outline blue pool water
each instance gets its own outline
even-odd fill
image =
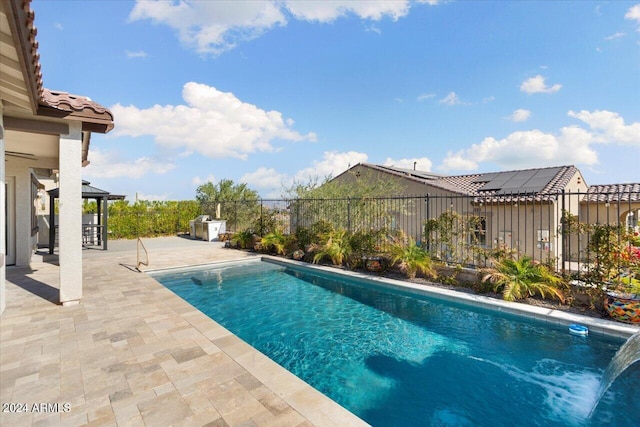
[[[266,262],[253,262],[227,266],[169,271],[152,274],[155,279],[281,365],[374,426],[621,426],[640,425],[640,369],[632,366],[608,391],[592,418],[588,418],[603,371],[624,340],[599,336],[579,337],[569,334],[566,326],[554,327],[510,315],[415,295],[352,279],[345,279]]]

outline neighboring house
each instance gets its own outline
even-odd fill
[[[60,189],[59,259],[60,301],[64,305],[78,302],[82,296],[82,189],[81,168],[88,163],[87,158],[92,132],[107,133],[113,128],[113,116],[110,111],[86,97],[45,89],[43,85],[33,13],[28,0],[0,0],[0,182],[0,228],[3,236],[0,240],[0,313],[6,307],[5,282],[7,265],[28,266],[38,241],[38,225],[37,218],[43,186],[38,179],[57,176]]]
[[[420,206],[415,202],[412,209],[397,210],[392,224],[428,245],[436,241],[435,251],[444,258],[471,264],[477,263],[479,254],[473,252],[472,247],[487,249],[510,248],[544,261],[549,260],[555,261],[558,267],[575,268],[571,263],[585,244],[577,239],[571,244],[570,239],[562,240],[562,217],[565,212],[575,216],[588,223],[633,223],[636,228],[640,205],[640,184],[588,187],[579,169],[573,166],[565,166],[452,176],[439,175],[428,172],[371,164],[357,164],[331,181],[349,184],[361,178],[373,183],[379,180],[393,180],[398,190],[393,196],[415,196],[422,199]],[[453,236],[444,236],[435,231],[426,235],[424,229],[425,222],[442,218],[451,223]]]

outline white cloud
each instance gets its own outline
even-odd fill
[[[401,1],[364,1],[342,0],[335,0],[333,1],[287,1],[285,7],[294,17],[300,20],[323,22],[331,22],[341,17],[349,15],[354,15],[362,19],[377,21],[386,16],[395,21],[408,14],[410,7],[409,1],[405,0]]]
[[[109,178],[115,178],[124,177],[133,179],[137,179],[148,174],[163,174],[172,170],[176,167],[173,163],[156,160],[148,157],[141,157],[133,161],[128,161],[122,160],[112,153],[94,148],[89,153],[88,159],[90,163],[83,171],[83,175],[88,177]]]
[[[359,163],[366,163],[368,158],[367,154],[353,151],[347,152],[339,152],[332,151],[324,153],[322,161],[314,161],[312,166],[298,171],[295,176],[295,181],[306,182],[311,178],[318,178],[322,179],[328,176],[334,177],[340,174],[349,168],[349,166],[353,166]]]
[[[606,111],[595,111],[591,112],[583,110],[579,112],[568,111],[568,116],[580,120],[589,126],[590,131],[578,126],[569,126],[561,128],[557,134],[547,133],[537,130],[515,132],[502,139],[489,137],[467,149],[448,154],[439,169],[446,170],[476,170],[482,162],[492,162],[509,169],[567,164],[579,164],[589,166],[598,164],[598,156],[592,145],[603,143],[612,143],[623,145],[640,146],[640,122],[626,125],[618,113]]]
[[[624,17],[629,20],[635,20],[636,22],[639,26],[637,31],[640,31],[640,3],[631,7],[626,13]]]
[[[265,152],[274,151],[272,140],[277,139],[292,141],[316,141],[316,135],[312,133],[303,135],[291,129],[293,120],[284,120],[280,112],[263,110],[252,104],[243,102],[229,92],[222,92],[211,86],[191,82],[184,84],[183,95],[186,105],[156,105],[147,109],[140,109],[135,106],[124,107],[119,104],[110,107],[116,119],[116,125],[113,133],[117,136],[125,135],[135,137],[151,135],[158,144],[164,147],[198,153],[211,158],[233,158],[246,159],[249,154],[261,151]]]
[[[481,162],[489,162],[497,164],[504,168],[514,169],[578,163],[588,165],[597,164],[597,156],[595,152],[589,145],[592,141],[592,137],[586,130],[576,127],[564,127],[558,135],[556,135],[536,130],[515,132],[500,140],[488,136],[480,144],[473,144],[470,148],[454,153],[449,153],[445,159],[440,169],[449,170],[454,168],[466,170],[476,170]]]
[[[618,38],[620,38],[624,36],[626,34],[623,32],[617,32],[609,36],[605,37],[605,40],[609,41],[614,40]]]
[[[264,197],[272,197],[277,198],[282,194],[282,190],[288,188],[295,182],[306,183],[318,179],[320,183],[327,177],[334,177],[346,171],[349,167],[354,166],[359,163],[365,163],[369,157],[366,154],[352,151],[348,152],[341,152],[332,151],[328,152],[324,152],[322,160],[318,161],[313,161],[311,166],[300,170],[292,176],[279,172],[272,168],[261,167],[253,172],[245,174],[240,178],[240,182],[245,182],[252,188],[260,189]]]
[[[143,58],[147,57],[147,53],[146,52],[142,50],[138,51],[133,51],[125,50],[126,57],[130,59],[137,58]]]
[[[521,91],[529,94],[536,93],[553,93],[557,92],[561,89],[562,85],[560,84],[555,84],[552,86],[547,86],[545,82],[545,77],[538,75],[525,80],[521,85],[520,88]]]
[[[377,26],[374,24],[370,24],[372,25],[367,26],[365,30],[365,31],[370,32],[377,33],[375,34],[381,35],[382,33],[381,29]]]
[[[472,160],[463,158],[464,152],[463,151],[456,153],[447,152],[447,156],[443,161],[443,163],[438,169],[446,171],[470,171],[474,170],[478,168],[478,163]]]
[[[527,120],[528,120],[531,115],[531,111],[524,109],[517,109],[507,118],[515,122],[523,122]]]
[[[56,21],[53,25],[55,29],[62,31],[64,28],[62,24],[63,23],[57,22]]]
[[[216,183],[216,179],[214,175],[208,175],[208,176],[204,178],[200,178],[200,176],[197,176],[192,179],[192,184],[195,185],[200,185],[209,182]]]
[[[624,119],[617,113],[604,110],[598,110],[591,112],[584,110],[579,112],[569,111],[568,115],[581,121],[587,124],[592,130],[598,132],[595,136],[595,141],[605,143],[613,143],[621,145],[640,146],[640,122],[633,123],[629,125],[625,125]]]
[[[450,92],[447,96],[439,101],[440,104],[443,104],[451,106],[458,105],[467,105],[467,103],[462,101],[461,100],[455,92]]]
[[[429,99],[435,98],[436,96],[436,94],[432,93],[427,93],[423,94],[420,94],[417,98],[418,101],[423,101]]]
[[[278,173],[275,169],[271,168],[260,167],[256,171],[245,174],[240,178],[240,182],[247,183],[251,188],[266,189],[281,189],[283,183],[287,183],[288,179],[286,174]]]
[[[275,27],[287,25],[287,16],[302,21],[327,23],[350,15],[366,21],[379,21],[386,17],[396,21],[409,13],[412,4],[411,0],[374,1],[333,0],[329,1],[270,0],[256,1],[197,1],[185,0],[178,2],[138,0],[129,15],[129,21],[149,20],[155,24],[164,24],[175,30],[183,44],[199,53],[218,55],[235,47],[241,42],[255,39]],[[437,5],[439,0],[419,0],[416,2]],[[379,32],[377,27],[369,26],[366,30]]]
[[[410,169],[414,169],[414,162],[415,164],[415,169],[419,171],[429,172],[432,168],[432,162],[429,158],[425,157],[419,158],[409,158],[405,159],[395,160],[391,158],[387,158],[383,164],[385,166],[394,166],[399,168]]]
[[[276,3],[268,1],[252,1],[232,2],[210,1],[182,1],[178,2],[156,1],[137,1],[129,16],[131,21],[148,19],[157,24],[165,24],[177,31],[180,41],[186,46],[193,49],[199,53],[219,54],[236,46],[237,42],[254,39],[273,27],[286,24],[286,19]]]
[[[168,194],[157,195],[151,194],[145,194],[138,192],[136,193],[137,197],[137,200],[142,201],[164,201],[168,200]]]

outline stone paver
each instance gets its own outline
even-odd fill
[[[0,426],[96,425],[131,426],[258,426],[367,425],[359,419],[267,358],[152,279],[136,270],[136,242],[109,242],[109,251],[87,250],[83,252],[84,294],[81,304],[65,307],[58,304],[58,268],[56,256],[36,255],[30,268],[11,267],[7,268],[7,307],[0,320],[0,403],[14,405],[11,412],[0,412]],[[143,240],[149,252],[150,269],[203,264],[230,260],[253,255],[222,248],[222,243],[195,241],[174,237]]]

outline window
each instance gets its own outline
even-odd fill
[[[472,225],[472,244],[480,246],[486,246],[486,218],[482,217],[476,217]]]

